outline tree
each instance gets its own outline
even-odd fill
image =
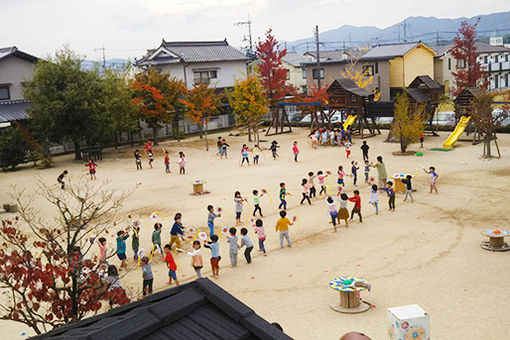
[[[109,234],[108,228],[114,227],[114,221],[118,210],[131,193],[118,193],[104,185],[94,189],[85,178],[75,183],[70,178],[64,191],[56,186],[49,186],[40,179],[37,195],[15,189],[14,195],[19,207],[19,216],[12,220],[2,220],[0,236],[2,247],[0,251],[0,291],[5,298],[0,307],[0,318],[17,321],[28,325],[38,334],[97,313],[102,308],[102,301],[109,301],[110,306],[128,303],[129,299],[121,287],[114,288],[102,278],[103,265],[90,258],[95,237]],[[43,199],[57,210],[57,219],[46,220],[40,217],[40,212],[32,207],[32,203]]]
[[[229,101],[234,113],[236,116],[237,125],[246,129],[249,129],[254,131],[257,144],[259,143],[258,127],[264,116],[266,116],[268,111],[268,100],[264,93],[264,91],[259,75],[258,77],[257,69],[251,74],[244,79],[236,79],[233,91],[228,94]]]
[[[467,23],[468,22],[463,20],[454,41],[453,46],[450,52],[460,64],[460,68],[456,72],[452,72],[455,79],[456,86],[453,93],[456,97],[459,94],[465,89],[469,87],[487,87],[487,75],[485,70],[483,70],[481,65],[477,59],[478,54],[477,53],[475,31],[479,21],[472,25]]]
[[[102,94],[101,107],[106,117],[110,119],[110,124],[115,144],[117,147],[121,135],[126,132],[131,134],[139,129],[139,123],[136,108],[130,103],[133,96],[133,90],[129,83],[121,77],[119,73],[111,69],[106,69],[101,80],[102,90]]]
[[[364,53],[363,49],[358,51],[350,51],[348,60],[345,68],[342,73],[342,77],[353,80],[360,88],[365,88],[373,82],[373,75],[371,75],[368,68],[363,67],[359,68],[359,61]],[[374,96],[374,101],[378,101],[381,95],[380,91],[376,91],[375,89],[373,90]]]
[[[22,131],[17,127],[13,127],[0,128],[0,167],[3,169],[11,168],[14,169],[18,165],[26,161],[29,149],[29,146],[24,138]]]
[[[425,113],[426,105],[416,103],[411,101],[406,91],[402,92],[403,93],[398,94],[394,106],[394,118],[392,124],[392,134],[396,137],[400,144],[401,153],[405,153],[409,144],[415,142],[423,131],[424,123],[427,118]]]
[[[205,135],[206,151],[208,151],[207,130],[207,124],[212,115],[218,112],[218,107],[220,102],[218,97],[215,93],[215,88],[208,88],[208,84],[201,84],[197,85],[194,85],[193,89],[185,91],[185,99],[179,99],[179,101],[186,107],[185,116],[200,126],[200,137],[202,137],[202,131],[205,131]]]
[[[181,104],[178,99],[183,97],[185,87],[184,82],[174,77],[170,77],[168,73],[161,73],[151,67],[147,72],[143,72],[136,75],[135,80],[132,85],[134,91],[132,103],[138,110],[139,117],[147,123],[153,130],[153,134],[154,144],[157,144],[157,130],[160,126],[160,123],[172,121]]]
[[[101,110],[100,99],[101,87],[97,70],[85,72],[81,70],[81,59],[72,51],[65,47],[47,60],[40,59],[36,66],[33,80],[25,83],[24,95],[31,103],[33,107],[28,110],[30,122],[35,136],[43,146],[43,152],[46,157],[49,153],[49,142],[62,142],[68,140],[73,142],[75,151],[75,159],[81,159],[80,145],[83,141],[92,144],[105,141],[109,136],[104,132],[109,130],[108,119]]]
[[[260,75],[263,88],[272,108],[276,102],[284,97],[287,91],[285,86],[287,74],[287,70],[282,67],[282,59],[286,54],[287,50],[285,49],[281,50],[278,42],[272,34],[272,30],[268,29],[265,35],[265,41],[259,40],[259,41],[256,47],[256,53],[259,60],[258,67],[258,72]]]
[[[487,158],[492,157],[491,148],[491,141],[494,141],[498,154],[498,159],[501,155],[497,142],[496,132],[504,120],[509,117],[510,111],[510,105],[506,104],[501,108],[493,110],[493,105],[494,97],[498,95],[506,97],[506,102],[510,102],[510,91],[506,91],[506,93],[491,93],[483,89],[479,94],[474,97],[472,101],[472,107],[471,116],[473,121],[484,141],[484,147],[483,156]]]

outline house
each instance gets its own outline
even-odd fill
[[[288,52],[282,59],[282,65],[287,71],[287,79],[286,83],[294,85],[297,89],[302,91],[306,93],[307,86],[306,79],[306,71],[301,64],[308,61],[312,61],[312,57],[300,54],[296,52]]]
[[[47,333],[30,338],[33,339],[73,339],[77,340],[102,339],[130,340],[139,339],[241,339],[265,339],[285,340],[292,339],[276,326],[261,318],[250,308],[208,279],[200,279],[193,282],[152,294],[143,299],[114,309],[104,313],[53,330]]]
[[[500,45],[493,45],[482,42],[476,42],[475,44],[478,56],[477,61],[481,64],[482,68],[487,71],[489,90],[494,91],[510,88],[510,48]],[[445,87],[445,93],[449,93],[456,85],[453,73],[465,67],[463,60],[458,60],[451,54],[452,44],[445,46],[440,46],[436,48],[437,52],[434,58],[434,79]],[[492,42],[498,42],[501,40],[493,39]]]
[[[226,40],[218,41],[196,41],[168,42],[164,40],[158,48],[151,50],[141,59],[136,62],[136,66],[144,68],[149,67],[153,67],[163,73],[169,73],[171,77],[175,77],[184,81],[188,90],[199,84],[209,84],[219,89],[229,88],[234,86],[235,79],[241,77],[247,73],[247,65],[249,58],[242,52],[229,45]]]
[[[13,46],[12,47],[0,48],[0,123],[7,123],[11,121],[25,119],[27,115],[25,110],[30,104],[23,98],[23,83],[33,78],[35,66],[38,58],[21,51],[17,47]]]

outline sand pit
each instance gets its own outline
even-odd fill
[[[275,161],[265,150],[258,166],[239,167],[241,145],[248,142],[246,136],[232,137],[222,134],[231,146],[228,160],[220,160],[214,147],[217,135],[210,135],[212,148],[206,153],[203,140],[194,139],[181,142],[167,142],[155,147],[154,169],[149,169],[144,157],[142,171],[136,170],[131,147],[106,150],[97,170],[97,181],[92,185],[101,185],[106,178],[112,187],[130,189],[142,184],[121,210],[121,216],[127,224],[129,214],[149,220],[151,211],[159,211],[171,217],[177,212],[183,213],[183,224],[207,231],[207,205],[222,206],[230,213],[215,221],[218,227],[235,225],[233,194],[237,189],[251,202],[242,215],[245,221],[253,208],[251,190],[267,189],[272,196],[261,199],[269,253],[265,258],[254,249],[254,263],[247,265],[240,251],[238,268],[229,268],[228,244],[222,238],[220,247],[222,256],[220,277],[216,282],[271,322],[279,322],[287,333],[295,339],[338,339],[342,334],[353,330],[360,331],[376,339],[387,339],[386,308],[417,303],[431,315],[431,331],[434,339],[502,339],[508,337],[509,322],[508,284],[510,280],[509,253],[495,253],[482,250],[479,245],[485,238],[479,234],[490,225],[509,230],[510,220],[507,215],[510,181],[510,136],[498,135],[503,159],[482,160],[482,146],[459,142],[452,152],[429,151],[428,148],[440,147],[448,135],[425,138],[424,157],[392,155],[399,145],[383,143],[384,135],[368,139],[370,159],[383,156],[389,176],[398,171],[419,174],[413,180],[415,202],[402,202],[403,194],[397,194],[395,212],[388,211],[386,196],[380,193],[380,213],[376,217],[374,208],[368,204],[368,187],[362,183],[354,187],[350,178],[346,178],[346,191],[361,190],[363,224],[354,219],[347,230],[343,225],[333,234],[325,201],[318,199],[300,207],[301,181],[309,171],[329,170],[335,173],[340,163],[350,173],[350,160],[362,161],[359,138],[353,140],[351,159],[346,161],[344,150],[337,147],[320,147],[316,151],[307,145],[306,130],[297,129],[295,133],[263,138],[262,147],[266,149],[274,138],[281,144],[280,158]],[[338,275],[362,277],[372,284],[372,292],[363,294],[363,298],[377,307],[362,314],[341,314],[330,309],[329,305],[339,294],[328,287],[329,282]],[[0,194],[5,197],[13,184],[30,189],[34,187],[37,176],[53,184],[64,167],[73,176],[87,176],[87,169],[70,155],[55,158],[55,168],[44,170],[31,168],[0,174]],[[277,214],[279,184],[283,181],[292,195],[289,199],[289,216],[299,215],[299,227],[291,228],[292,248],[280,249],[278,235],[274,230]],[[0,332],[14,338],[34,334],[28,328],[14,322],[0,321]],[[438,195],[428,193],[429,178],[418,166],[434,165],[440,175]],[[176,258],[182,269],[178,274],[181,283],[195,278],[189,257],[180,253]],[[166,268],[158,258],[153,264],[155,290],[167,288]],[[141,272],[134,270],[122,278],[122,285],[134,292],[141,291]],[[188,160],[186,175],[178,175],[177,152],[183,150]],[[141,247],[151,248],[152,225],[141,229]],[[194,180],[204,181],[208,195],[192,196]],[[171,174],[165,174],[162,145],[171,153]],[[163,218],[162,242],[168,242],[171,223],[170,218]],[[298,163],[294,163],[291,148],[294,140],[298,141],[301,152]],[[204,249],[204,275],[210,276],[209,250]],[[47,218],[55,212],[46,208],[46,203],[40,200],[35,203]],[[109,247],[114,248],[114,238],[109,237]],[[250,236],[256,244],[256,235],[250,229]],[[133,255],[128,242],[128,259]],[[375,168],[370,175],[377,177]]]

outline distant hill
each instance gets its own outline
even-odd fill
[[[129,60],[125,59],[117,58],[113,58],[111,59],[106,59],[105,64],[107,69],[112,68],[117,69],[123,71],[129,64]],[[83,60],[81,67],[84,70],[91,70],[95,67],[98,66],[102,69],[102,61]]]
[[[347,48],[362,45],[371,45],[379,43],[392,43],[400,41],[404,41],[404,26],[407,41],[415,41],[420,40],[425,42],[448,41],[452,40],[455,36],[462,21],[466,20],[470,23],[475,23],[479,16],[480,22],[477,28],[477,34],[481,37],[489,37],[493,32],[497,32],[502,35],[506,35],[510,33],[510,11],[504,12],[478,16],[468,18],[464,17],[453,19],[440,19],[433,17],[409,17],[403,21],[383,29],[371,26],[358,27],[349,25],[344,25],[336,29],[326,31],[320,34],[321,48],[325,50]],[[314,38],[310,37],[291,42],[287,42],[287,49],[302,52],[308,50],[314,50]]]

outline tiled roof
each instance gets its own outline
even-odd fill
[[[373,93],[369,91],[359,87],[354,81],[348,78],[339,78],[334,81],[330,86],[330,87],[335,85],[335,83],[339,84],[341,87],[350,92],[359,96],[366,97],[373,95]]]
[[[423,75],[421,76],[417,76],[409,86],[410,87],[418,88],[420,84],[424,84],[427,88],[432,89],[440,89],[441,87],[439,84],[427,75]]]
[[[478,53],[487,53],[506,52],[510,52],[510,48],[507,48],[503,46],[495,46],[482,42],[476,42],[475,45]]]
[[[106,339],[110,340],[147,339],[192,339],[196,340],[245,339],[249,340],[262,339],[286,340],[291,339],[275,326],[258,316],[255,312],[211,281],[207,279],[202,279],[150,295],[145,299],[122,306],[105,313],[56,329],[30,339],[43,339],[62,340],[66,339],[85,340]]]
[[[407,92],[411,98],[412,97],[416,102],[423,103],[427,102],[430,100],[429,96],[420,89],[418,88],[409,88],[408,87]]]
[[[0,101],[0,123],[13,121],[17,121],[22,120],[26,118],[28,114],[27,115],[26,109],[32,105],[26,100],[10,100],[8,101]]]
[[[335,60],[341,60],[345,59],[345,55],[349,55],[348,51],[338,50],[328,50],[324,51],[319,51],[320,59],[321,63],[322,61]],[[316,51],[308,51],[304,54],[311,56],[315,61],[317,59],[317,55]]]
[[[162,57],[167,60],[161,60],[157,55],[149,62],[158,63],[185,62],[187,63],[194,62],[206,62],[229,61],[247,61],[248,57],[240,51],[229,45],[226,40],[221,41],[173,42],[163,41],[161,48],[173,54],[173,56],[167,57],[169,56]]]
[[[361,60],[365,59],[369,60],[370,59],[391,59],[395,57],[399,57],[403,56],[420,44],[423,44],[420,42],[411,42],[409,43],[396,44],[380,45],[375,47],[370,50],[362,56]]]
[[[4,58],[9,56],[14,55],[32,62],[35,62],[39,59],[36,57],[21,51],[15,46],[11,46],[11,47],[0,48],[0,60]]]
[[[450,45],[440,46],[433,46],[433,48],[436,52],[435,56],[433,57],[440,57],[442,56],[449,51],[452,47],[451,43]]]
[[[284,61],[296,67],[298,67],[303,63],[310,61],[311,61],[311,57],[302,55],[296,52],[287,52],[287,54],[281,59]]]

